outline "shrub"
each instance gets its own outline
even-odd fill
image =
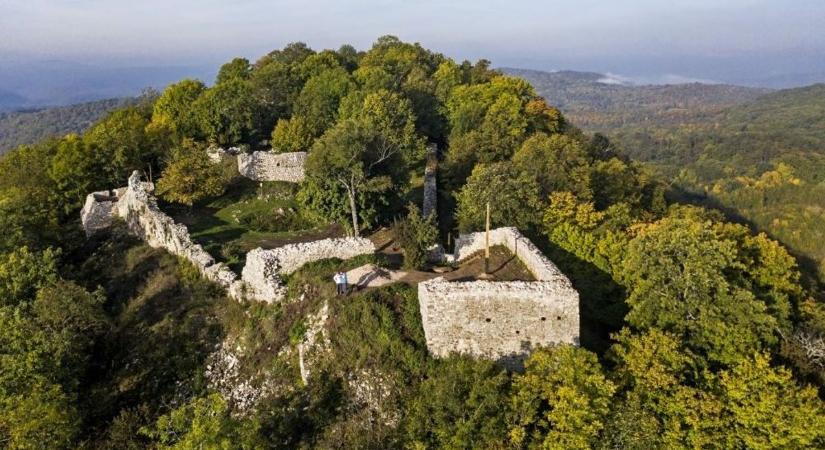
[[[424,217],[417,206],[411,203],[408,207],[408,214],[406,218],[402,220],[396,220],[393,226],[393,234],[396,241],[402,248],[404,253],[404,267],[411,269],[420,269],[425,265],[427,258],[427,249],[436,242],[438,236],[438,232],[433,215]]]

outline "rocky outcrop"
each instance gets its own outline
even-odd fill
[[[283,181],[297,183],[303,181],[305,176],[304,167],[307,157],[307,152],[277,153],[270,151],[257,151],[250,154],[244,153],[238,154],[238,170],[241,175],[256,181]]]
[[[319,353],[325,352],[329,345],[329,338],[327,334],[326,323],[329,318],[329,307],[326,301],[316,314],[310,315],[307,319],[307,329],[301,342],[297,345],[300,375],[304,384],[308,383],[312,365]]]

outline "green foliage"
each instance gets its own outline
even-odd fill
[[[303,202],[317,213],[325,216],[329,220],[337,219],[331,213],[341,210],[341,206],[331,206],[337,203],[344,203],[343,207],[348,208],[351,218],[351,231],[358,236],[361,229],[359,222],[359,203],[369,194],[375,194],[380,198],[387,198],[404,183],[407,173],[404,169],[404,148],[393,138],[388,135],[394,130],[370,129],[362,122],[352,118],[340,123],[323,135],[313,147],[306,164],[306,172],[311,181],[305,184],[302,193]],[[346,203],[339,201],[341,189],[345,193]],[[323,189],[322,186],[337,186],[339,189]],[[332,207],[324,208],[324,204]]]
[[[55,150],[55,141],[48,141],[37,146],[22,147],[3,156],[0,160],[0,171],[3,175],[0,179],[0,224],[4,231],[0,237],[0,250],[9,251],[21,246],[40,248],[56,242],[60,231],[60,221],[63,209],[59,202],[55,200],[55,186],[49,175],[49,159]]]
[[[154,104],[152,119],[153,125],[169,127],[182,137],[196,137],[200,135],[199,126],[193,105],[206,89],[205,85],[197,80],[186,79],[177,83],[169,85]]]
[[[413,397],[407,405],[403,426],[412,447],[456,449],[501,448],[506,446],[507,429],[502,417],[502,409],[508,401],[509,377],[501,367],[490,361],[480,361],[468,357],[452,356],[437,363],[429,372],[428,377],[417,386]]]
[[[405,219],[395,221],[393,225],[393,236],[395,241],[402,247],[404,254],[404,267],[412,269],[421,269],[427,261],[427,249],[437,242],[438,236],[438,232],[433,215],[423,217],[418,207],[411,203],[408,207],[408,213]]]
[[[624,276],[630,288],[627,302],[631,309],[627,318],[630,324],[644,329],[652,327],[677,333],[693,348],[706,354],[710,360],[730,364],[742,357],[776,343],[775,329],[786,320],[786,315],[772,316],[765,302],[749,289],[748,276],[742,277],[743,262],[740,258],[735,241],[726,239],[711,224],[682,219],[664,219],[641,230],[638,236],[630,242],[624,265]],[[772,299],[784,303],[775,309],[780,313],[788,310],[787,298]],[[730,335],[737,335],[737,340],[730,340]]]
[[[315,137],[322,135],[326,130],[334,125],[337,119],[339,103],[353,87],[349,74],[343,69],[339,67],[332,69],[326,70],[308,79],[296,100],[294,112],[297,116],[303,117],[307,126]]]
[[[206,397],[197,398],[159,418],[152,429],[142,429],[141,432],[152,438],[156,443],[158,449],[179,450],[218,449],[248,449],[259,448],[263,443],[256,438],[254,426],[254,422],[246,421],[240,421],[232,417],[226,401],[218,394],[213,394]]]
[[[541,196],[545,197],[556,191],[566,191],[574,193],[578,198],[588,199],[592,196],[591,183],[591,163],[586,152],[581,143],[565,135],[549,135],[538,133],[527,139],[513,157],[513,163],[523,172],[529,175],[537,181],[541,189]]]
[[[516,226],[523,229],[530,228],[539,221],[538,213],[540,209],[539,186],[530,176],[519,171],[511,162],[502,162],[493,164],[476,166],[466,184],[458,193],[456,218],[460,229],[464,231],[476,231],[484,228],[486,213],[486,206],[489,201],[491,211],[491,227]]]
[[[271,140],[272,148],[278,152],[291,152],[306,151],[311,147],[314,140],[313,131],[308,125],[306,120],[300,116],[294,116],[289,119],[279,119],[273,131]]]
[[[216,84],[219,84],[235,80],[247,80],[250,76],[251,69],[249,61],[244,58],[234,58],[233,60],[225,64],[220,68],[216,78]]]
[[[515,377],[513,384],[512,405],[515,423],[509,433],[511,442],[519,448],[553,448],[564,449],[579,448],[583,449],[592,448],[597,442],[610,406],[612,396],[616,388],[605,376],[596,356],[586,350],[568,345],[563,345],[548,349],[536,349],[526,361],[524,374]]]
[[[17,450],[41,448],[71,448],[71,444],[78,432],[79,420],[68,396],[56,385],[34,381],[26,392],[17,395],[4,393],[0,398],[0,440],[5,448]]]
[[[204,148],[186,140],[182,145],[176,148],[169,163],[158,181],[158,193],[166,200],[191,206],[195,203],[204,199],[220,195],[225,191],[233,176],[234,163],[230,163],[228,167],[223,164],[216,164],[206,157]]]
[[[21,247],[9,253],[0,255],[0,305],[7,305],[14,306],[33,299],[38,290],[56,282],[58,277],[58,258],[61,253],[50,248],[40,252],[33,252],[27,247]]]
[[[252,89],[248,81],[237,78],[230,78],[225,81],[217,84],[203,93],[192,106],[195,111],[200,130],[209,142],[223,146],[234,145],[245,142],[255,142],[260,132]]]
[[[387,35],[361,54],[349,46],[316,52],[297,42],[251,63],[238,57],[222,67],[214,88],[189,79],[169,87],[153,105],[147,102],[113,113],[85,133],[14,150],[0,159],[0,424],[0,446],[16,448],[819,448],[825,443],[822,400],[799,380],[825,381],[818,339],[825,335],[825,309],[805,287],[793,256],[776,242],[705,208],[666,205],[663,184],[638,164],[618,156],[620,147],[602,135],[586,136],[537,95],[529,83],[491,71],[489,61],[458,62]],[[239,272],[247,250],[339,236],[343,227],[309,228],[321,222],[351,223],[353,232],[388,224],[407,200],[417,198],[426,142],[440,148],[440,213],[445,231],[454,231],[447,219],[455,215],[460,229],[481,229],[487,201],[491,202],[494,226],[518,226],[569,276],[580,296],[581,347],[534,348],[523,373],[511,374],[492,362],[455,355],[437,361],[428,354],[415,287],[400,283],[335,297],[331,274],[366,264],[386,264],[376,255],[311,263],[285,278],[290,301],[278,304],[238,303],[179,258],[139,243],[119,224],[87,241],[82,238],[76,212],[87,193],[121,186],[132,169],[161,173],[157,191],[189,208],[160,203],[208,251]],[[767,97],[764,106],[727,111],[719,129],[743,141],[715,140],[706,123],[659,156],[688,166],[677,182],[754,212],[786,201],[786,213],[774,229],[816,229],[816,209],[791,210],[809,201],[821,180],[816,130],[792,138],[800,152],[780,155],[768,146],[792,137],[776,129],[770,112],[787,107],[782,95]],[[262,150],[271,127],[275,151],[310,150],[306,179],[301,185],[230,180],[237,168],[209,163],[203,141]],[[205,368],[215,369],[216,349],[232,352],[238,374],[218,391],[242,384],[264,394],[252,411],[211,391]],[[414,206],[396,231],[409,265],[419,266],[438,233]],[[310,382],[300,383],[296,350],[323,304],[329,308],[322,335],[302,357]],[[797,113],[816,125],[818,106],[787,93],[802,105]],[[727,87],[693,88],[711,95],[741,95]],[[684,100],[682,88],[650,88]],[[566,86],[547,98],[565,102]],[[728,100],[707,98],[708,112]],[[820,241],[814,231],[793,239]],[[752,146],[745,156],[730,145]],[[651,142],[630,150],[644,154]],[[780,363],[794,363],[794,374]],[[621,97],[625,87],[611,87]]]
[[[733,368],[721,372],[717,375],[698,371],[696,357],[680,347],[676,337],[655,330],[641,335],[632,335],[626,329],[618,337],[619,342],[611,352],[617,363],[616,372],[623,392],[620,402],[612,413],[606,437],[606,447],[620,445],[625,448],[696,447],[718,446],[724,448],[808,448],[823,438],[821,421],[825,420],[825,410],[812,387],[799,387],[785,368],[772,368],[767,357],[759,354],[742,358]]]
[[[74,133],[82,133],[91,125],[113,110],[119,109],[135,102],[134,98],[119,98],[113,99],[101,100],[60,107],[46,108],[34,111],[27,111],[0,113],[0,155],[20,146],[34,144],[52,137],[58,137]]]
[[[106,186],[95,183],[97,189],[121,185],[134,170],[146,171],[150,166],[158,168],[170,145],[168,130],[161,127],[150,127],[150,114],[145,105],[117,110],[95,125],[82,136],[87,150],[87,158],[93,161],[91,166],[87,163],[80,167],[100,171],[98,175],[88,172],[75,172],[73,175],[79,178],[85,177],[96,180],[102,179]],[[70,178],[72,174],[68,174],[63,178]]]

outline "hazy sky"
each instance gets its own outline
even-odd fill
[[[300,1],[227,0],[0,0],[0,65],[25,57],[129,65],[182,64],[216,64],[238,54],[253,59],[290,41],[303,40],[318,50],[350,43],[363,50],[380,35],[393,34],[405,40],[414,41],[458,59],[487,57],[497,66],[591,70],[655,79],[682,77],[729,81],[794,73],[825,73],[825,0],[572,0],[556,1],[438,0]]]

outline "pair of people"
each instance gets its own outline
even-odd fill
[[[347,276],[346,272],[336,272],[333,278],[337,288],[337,295],[346,295],[348,290],[348,283]]]

